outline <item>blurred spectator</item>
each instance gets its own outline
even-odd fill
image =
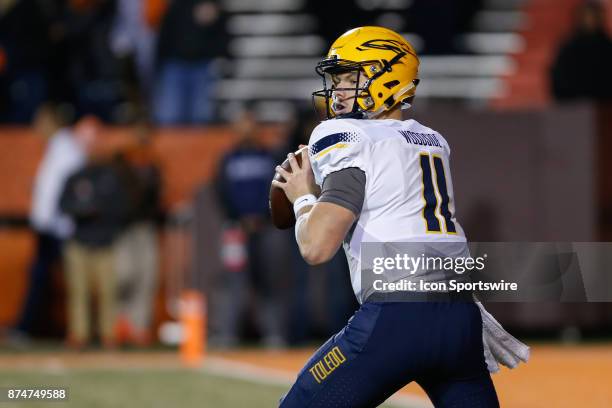
[[[407,16],[408,30],[417,34],[422,38],[424,43],[423,54],[454,54],[462,51],[459,39],[460,34],[470,29],[473,18],[478,9],[482,7],[482,0],[456,0],[452,1],[442,0],[414,0]]]
[[[292,279],[290,285],[289,309],[288,332],[288,340],[293,344],[299,344],[307,340],[313,324],[308,305],[308,286],[310,268],[301,255],[295,239],[290,235],[288,244],[290,248],[290,274]],[[288,124],[286,142],[275,154],[275,163],[282,163],[286,158],[287,152],[296,151],[300,145],[307,145],[312,131],[319,123],[316,113],[311,105],[300,106],[296,104],[293,110],[293,114]]]
[[[161,0],[152,1],[148,0],[117,0],[117,10],[112,31],[111,42],[111,47],[115,55],[123,61],[128,70],[134,70],[136,78],[133,85],[137,88],[137,98],[148,99],[153,82],[155,49],[160,15],[164,12],[165,1]],[[132,73],[124,71],[124,75],[129,77]]]
[[[456,1],[449,2],[445,0],[416,0],[411,8],[411,17],[413,17],[409,24],[413,31],[419,34],[422,38],[424,42],[424,48],[422,52],[425,54],[443,54],[456,53],[455,41],[455,37],[458,33],[458,28],[456,23],[457,13],[461,8]]]
[[[126,97],[121,77],[121,64],[111,51],[109,40],[116,9],[114,0],[74,0],[69,2],[63,20],[63,28],[67,30],[65,44],[69,51],[66,69],[73,99],[79,114],[93,114],[107,121],[116,120],[120,114],[117,110]]]
[[[483,0],[425,0],[393,1],[352,0],[340,2],[332,2],[325,0],[309,0],[306,4],[306,10],[317,16],[318,26],[317,32],[325,38],[327,42],[332,42],[341,34],[352,28],[367,25],[381,25],[397,31],[415,33],[423,40],[424,48],[421,52],[428,54],[443,54],[456,53],[462,51],[458,39],[458,35],[471,29],[472,20],[475,14],[482,6]],[[393,11],[397,7],[398,12]]]
[[[31,206],[30,221],[36,235],[36,250],[29,274],[29,285],[19,319],[15,327],[15,337],[31,334],[37,315],[39,315],[44,292],[49,283],[52,268],[61,260],[62,243],[71,233],[73,229],[72,220],[59,211],[59,199],[67,178],[85,162],[85,145],[81,139],[65,126],[66,116],[57,105],[48,103],[41,106],[37,111],[33,125],[35,132],[45,139],[47,146],[41,163],[38,168],[34,185],[33,197]]]
[[[0,120],[21,123],[29,121],[36,107],[45,99],[72,103],[79,114],[90,113],[108,120],[119,120],[129,87],[122,79],[122,65],[111,51],[109,38],[115,15],[115,0],[6,0],[0,2]]]
[[[0,121],[5,121],[17,123],[29,123],[37,108],[47,97],[47,80],[45,70],[49,50],[47,36],[48,23],[42,11],[41,2],[37,0],[5,0],[0,2]]]
[[[129,207],[129,198],[118,172],[110,162],[100,143],[95,143],[89,153],[88,164],[68,179],[60,201],[60,209],[74,218],[75,231],[66,247],[66,271],[68,291],[68,345],[75,348],[83,347],[90,339],[90,317],[89,312],[90,288],[96,287],[98,291],[98,318],[99,334],[105,347],[112,347],[115,343],[114,331],[116,306],[116,282],[113,245],[123,227]],[[100,125],[94,119],[88,118],[77,125],[76,132],[85,132],[92,136],[99,132]]]
[[[350,282],[350,274],[345,256],[339,251],[327,264],[314,267],[308,266],[303,259],[293,236],[288,236],[291,259],[290,274],[292,278],[290,285],[288,333],[289,339],[292,344],[299,344],[307,340],[309,334],[314,333],[327,337],[341,329],[358,306]],[[289,123],[287,143],[276,153],[276,162],[281,163],[286,157],[287,152],[294,151],[301,145],[307,145],[312,131],[320,122],[317,113],[311,105],[300,106],[296,105],[293,110],[294,115]],[[310,307],[311,302],[321,306],[322,312],[317,317],[317,308]]]
[[[577,22],[575,30],[571,35],[561,46],[552,67],[551,76],[553,96],[560,101],[580,99],[607,100],[612,99],[612,79],[610,75],[612,71],[612,42],[606,30],[605,17],[605,11],[602,4],[598,2],[590,1],[579,7],[577,15]]]
[[[310,0],[305,3],[306,11],[310,14],[315,15],[317,20],[317,31],[323,36],[327,43],[333,42],[338,36],[352,28],[364,25],[372,25],[373,12],[370,10],[364,10],[360,4],[361,0],[355,0],[340,2],[336,2],[325,0]],[[350,8],[350,12],[346,11]]]
[[[138,123],[134,133],[135,143],[121,156],[115,161],[126,184],[129,188],[132,203],[127,228],[118,239],[116,247],[116,264],[119,294],[119,315],[117,331],[119,341],[141,346],[149,344],[151,340],[150,328],[158,277],[158,248],[156,222],[161,212],[161,176],[151,145],[151,130],[147,123]]]
[[[288,136],[286,145],[277,154],[277,162],[282,162],[286,158],[286,154],[291,151],[296,151],[300,145],[308,145],[309,140],[313,130],[320,123],[320,119],[317,116],[317,111],[309,104],[301,105],[297,103],[294,107],[292,116],[289,121],[288,126]]]
[[[224,278],[227,298],[224,306],[219,308],[225,318],[217,319],[225,324],[218,336],[210,341],[216,345],[231,346],[237,342],[239,324],[242,311],[245,305],[247,284],[255,294],[257,324],[265,346],[276,347],[285,345],[282,307],[280,302],[282,285],[287,275],[290,248],[286,233],[273,227],[269,221],[268,196],[270,181],[274,174],[275,161],[272,153],[259,144],[257,132],[257,123],[254,113],[248,109],[239,114],[234,126],[238,139],[237,145],[222,158],[215,185],[229,224],[222,236],[222,256],[225,272]]]
[[[162,22],[158,44],[158,80],[153,102],[154,120],[160,124],[188,124],[205,123],[213,120],[214,108],[212,101],[214,85],[218,76],[215,59],[225,54],[227,42],[224,13],[216,0],[172,0]]]

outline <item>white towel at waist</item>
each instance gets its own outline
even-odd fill
[[[516,367],[521,361],[527,362],[530,355],[530,348],[526,345],[508,333],[501,325],[484,307],[481,302],[476,301],[482,317],[483,325],[483,341],[485,358],[489,372],[494,373],[499,371],[499,363],[511,369]]]

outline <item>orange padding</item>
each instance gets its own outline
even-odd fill
[[[28,283],[28,276],[26,272],[30,264],[34,249],[34,238],[30,231],[23,229],[18,230],[12,229],[0,229],[0,258],[2,262],[0,269],[0,277],[2,280],[2,285],[0,285],[0,324],[5,325],[13,323],[21,309],[23,298],[27,289]]]
[[[196,188],[203,183],[209,182],[213,176],[219,159],[234,143],[235,137],[230,127],[210,127],[206,128],[179,128],[156,130],[153,149],[161,167],[164,184],[164,203],[167,208],[179,203],[190,200]],[[28,128],[0,127],[0,183],[2,190],[0,197],[0,215],[16,215],[25,216],[29,212],[31,196],[36,170],[44,152],[44,141]],[[103,130],[103,143],[111,149],[129,145],[131,128],[115,127],[108,127]],[[262,127],[260,134],[264,143],[274,145],[281,143],[283,135],[281,128],[274,126]]]

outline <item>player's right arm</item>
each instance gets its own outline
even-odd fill
[[[356,219],[356,215],[349,210],[337,204],[325,202],[318,202],[309,209],[305,208],[299,217],[304,217],[299,225],[297,225],[296,240],[300,249],[300,253],[306,262],[311,265],[319,265],[327,262],[335,255]]]
[[[289,160],[293,173],[286,172],[281,167],[276,170],[288,181],[279,185],[292,203],[299,197],[309,193],[308,185],[315,183],[322,187],[321,196],[316,204],[301,209],[297,215],[296,230],[296,239],[302,255],[307,262],[312,265],[324,263],[331,259],[338,250],[350,229],[360,214],[365,192],[365,173],[363,169],[361,153],[363,146],[363,140],[356,130],[339,121],[329,121],[318,126],[311,137],[309,152],[302,152],[302,168],[298,164],[294,157],[290,155]]]
[[[302,256],[309,265],[317,265],[329,261],[339,249],[346,235],[355,221],[358,214],[344,206],[337,204],[333,199],[326,202],[320,201],[311,206],[303,207],[296,215],[296,239]],[[292,153],[289,157],[289,161],[291,168],[291,174],[280,167],[276,168],[286,181],[284,182],[273,181],[273,183],[284,190],[288,198],[292,203],[300,197],[313,193],[313,175],[307,150],[302,152],[302,166],[300,167]],[[323,184],[321,200],[330,194],[326,190],[327,180],[333,180],[336,176],[330,175]]]

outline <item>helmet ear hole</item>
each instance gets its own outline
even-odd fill
[[[400,81],[396,80],[394,80],[392,81],[386,82],[384,85],[386,88],[391,89],[396,86],[400,84]],[[380,96],[382,96],[381,94]]]

